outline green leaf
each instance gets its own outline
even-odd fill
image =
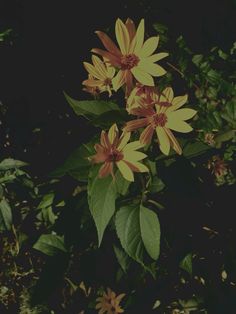
[[[117,110],[116,108],[116,110],[112,110],[105,112],[91,120],[91,123],[92,125],[104,128],[109,128],[112,124],[117,123],[117,124],[121,123],[124,124],[124,122],[129,120],[130,118],[126,110],[124,109]]]
[[[195,143],[188,142],[183,149],[183,156],[187,158],[191,158],[196,157],[205,153],[209,150],[211,149],[211,147],[204,143],[200,142],[193,142]]]
[[[226,142],[234,138],[236,134],[236,131],[234,130],[231,130],[227,131],[223,133],[216,136],[215,139],[216,147],[219,148],[220,148],[223,142]]]
[[[115,222],[117,234],[123,248],[128,255],[135,260],[143,265],[143,254],[144,248],[141,236],[140,224],[139,211],[139,206],[135,205],[129,205],[122,208],[117,212]]]
[[[45,208],[52,205],[55,195],[54,193],[52,193],[48,194],[44,195],[44,196],[37,208],[40,209]]]
[[[159,256],[160,252],[160,237],[161,233],[160,228],[160,224],[157,215],[152,211],[142,205],[140,207],[140,222],[141,236],[146,250],[152,259],[157,260]]]
[[[192,59],[192,61],[198,68],[203,60],[203,55],[199,54],[198,55],[194,55]]]
[[[41,235],[37,242],[34,244],[33,248],[34,248],[49,256],[53,256],[59,253],[63,252],[67,252],[67,250],[65,247],[64,241],[63,237],[53,234],[43,234],[45,235]]]
[[[87,101],[88,100],[80,101],[73,99],[64,92],[64,95],[67,101],[74,111],[78,116],[82,115],[83,116],[97,116],[109,111],[114,110],[119,110],[119,108],[116,103],[110,102],[112,101],[95,100]]]
[[[4,231],[9,230],[11,229],[12,221],[12,212],[10,207],[8,203],[5,199],[2,199],[0,203],[0,231]]]
[[[88,194],[88,201],[90,210],[96,225],[98,236],[98,242],[100,247],[103,236],[105,230],[109,222],[115,211],[115,202],[117,195],[117,190],[115,182],[113,180],[112,176],[108,176],[105,178],[98,178],[98,167],[92,167],[91,171],[89,175]]]
[[[125,179],[124,178],[119,170],[117,170],[115,174],[115,181],[117,193],[124,196],[125,195],[128,193],[128,190],[131,182],[130,182]]]
[[[126,273],[129,267],[131,261],[129,256],[125,253],[125,251],[120,248],[118,248],[118,247],[114,245],[115,246],[113,246],[116,257],[123,271]]]
[[[4,159],[0,164],[0,171],[2,171],[18,168],[28,165],[27,163],[17,160],[15,160],[11,158],[6,158],[8,159]]]
[[[185,270],[187,272],[191,275],[192,275],[192,253],[188,253],[190,254],[186,255],[180,263],[180,265],[179,265],[181,269]]]

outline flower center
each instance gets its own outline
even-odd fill
[[[162,127],[165,126],[165,125],[167,121],[167,117],[165,113],[158,113],[160,114],[156,114],[152,116],[152,122],[151,122],[153,126],[153,127],[160,126]]]
[[[139,58],[134,54],[127,54],[129,55],[125,55],[121,57],[121,69],[124,70],[129,70],[138,65],[139,61]]]
[[[109,86],[113,83],[112,82],[110,78],[106,78],[104,81],[104,85]]]
[[[108,155],[107,160],[109,162],[115,162],[119,161],[123,159],[123,154],[119,151],[115,149],[111,149],[111,150]]]

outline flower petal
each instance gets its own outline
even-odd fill
[[[129,34],[130,38],[130,42],[132,41],[136,33],[136,30],[135,25],[132,19],[129,18],[127,19],[125,24]]]
[[[116,38],[120,48],[122,54],[124,55],[129,53],[130,38],[129,35],[127,28],[123,22],[118,18],[116,22],[115,28]]]
[[[105,162],[101,167],[99,170],[99,178],[102,178],[108,176],[110,174],[112,174],[113,168],[113,163],[111,162]]]
[[[154,131],[153,127],[150,125],[148,125],[141,134],[140,137],[140,142],[146,145],[147,143],[148,145],[151,141]]]
[[[133,180],[134,182],[134,176],[132,171],[128,165],[122,160],[121,160],[117,162],[116,163],[116,164],[122,175],[125,179],[132,182]]]
[[[174,93],[172,88],[170,87],[168,87],[164,89],[161,94],[160,97],[159,101],[162,102],[167,102],[171,104],[173,100],[174,96]]]
[[[111,53],[119,57],[121,54],[120,50],[118,48],[108,35],[103,32],[99,31],[94,32],[97,34],[99,38],[102,42],[105,48]]]
[[[104,59],[108,60],[110,64],[116,67],[120,67],[120,65],[119,58],[113,54],[107,51],[101,49],[95,48],[94,48],[90,51],[92,52],[102,56]]]
[[[110,128],[108,132],[108,137],[111,144],[113,144],[118,135],[118,131],[119,132],[116,124],[113,124]]]
[[[131,162],[135,161],[139,161],[142,160],[147,157],[147,155],[141,152],[137,151],[126,151],[124,152],[123,153],[123,157],[124,155],[123,159]]]
[[[169,118],[169,117],[174,119],[181,120],[187,120],[192,118],[197,112],[198,111],[188,108],[183,108],[185,109],[181,109],[167,113],[167,117]]]
[[[121,70],[117,73],[117,74],[112,80],[113,89],[116,91],[123,85],[124,85],[125,81],[125,71]]]
[[[144,85],[150,86],[154,86],[154,81],[152,77],[149,73],[145,72],[142,70],[137,66],[133,68],[132,67],[131,71],[135,78],[138,82]]]
[[[144,147],[144,145],[139,141],[134,141],[129,143],[123,148],[123,152],[131,151],[139,149]]]
[[[134,50],[135,54],[139,54],[138,53],[142,47],[143,46],[144,38],[144,19],[141,19],[141,20],[137,29],[136,35],[135,38],[136,44]]]
[[[83,62],[83,64],[85,68],[88,72],[89,73],[96,78],[102,80],[104,79],[100,72],[94,67],[94,66],[87,62]]]
[[[102,60],[98,57],[96,55],[92,55],[92,61],[94,65],[94,66],[97,70],[103,77],[104,78],[108,77],[107,76],[107,72],[106,67]]]
[[[166,72],[160,65],[153,63],[148,62],[144,60],[141,60],[138,65],[137,67],[141,69],[141,70],[150,74],[153,76],[158,77],[162,76],[166,74]]]
[[[152,62],[153,63],[158,61],[168,56],[169,54],[165,52],[161,52],[163,53],[158,53],[151,56],[149,56],[146,58],[144,59],[147,60],[148,62]]]
[[[168,155],[170,150],[170,142],[168,137],[165,131],[162,127],[156,127],[156,131],[160,147],[160,151],[161,150],[163,154]]]
[[[186,95],[174,97],[174,98],[172,102],[172,106],[168,108],[169,113],[171,111],[172,111],[176,110],[181,107],[186,103],[188,99],[188,95],[186,93]]]
[[[182,153],[182,149],[179,144],[177,140],[170,129],[166,128],[164,128],[170,140],[171,144],[171,145],[176,152],[177,154],[181,155]]]
[[[139,57],[144,58],[149,56],[157,49],[159,41],[159,36],[155,36],[150,38],[145,41],[138,55]]]
[[[120,151],[124,150],[123,149],[127,144],[130,139],[131,135],[131,133],[129,132],[123,132],[120,138],[120,141],[117,148]]]
[[[100,80],[86,79],[88,80],[84,80],[82,83],[82,85],[88,86],[91,87],[95,87],[103,85],[103,82]]]
[[[130,163],[134,168],[135,170],[132,171],[139,172],[149,172],[149,170],[146,165],[143,164],[137,161],[131,161]]]
[[[146,126],[149,122],[147,118],[139,118],[141,119],[132,120],[127,122],[124,128],[126,131],[130,132]]]
[[[168,116],[168,120],[165,126],[167,126],[166,127],[178,132],[185,133],[191,132],[193,130],[191,126],[184,121],[180,120],[178,120],[173,116],[169,117]]]

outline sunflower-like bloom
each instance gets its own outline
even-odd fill
[[[143,103],[140,107],[135,107],[131,110],[133,114],[143,118],[140,118],[127,122],[124,130],[128,132],[134,131],[134,130],[145,127],[140,137],[140,142],[147,145],[151,141],[154,131],[156,131],[157,136],[160,148],[163,154],[168,155],[171,147],[179,154],[182,154],[182,150],[171,130],[183,133],[187,133],[192,131],[192,127],[188,124],[185,121],[193,117],[196,113],[196,111],[188,108],[180,109],[187,101],[187,95],[175,97],[171,87],[167,87],[160,95],[154,93],[152,105]]]
[[[111,314],[117,314],[122,313],[125,311],[121,308],[120,303],[123,298],[124,298],[125,294],[121,294],[116,296],[115,292],[114,292],[109,288],[107,288],[107,293],[104,292],[102,296],[96,299],[97,303],[98,302],[95,308],[100,311],[97,313],[100,314],[104,314],[102,313]]]
[[[112,81],[112,80],[115,74],[115,68],[104,63],[101,59],[94,55],[92,57],[92,62],[93,64],[86,62],[83,63],[85,68],[88,72],[90,76],[88,79],[83,81],[82,84],[86,86],[88,89],[92,89],[92,88],[100,92],[108,92],[110,97],[112,93],[111,89]]]
[[[96,154],[89,159],[95,163],[103,163],[99,171],[99,177],[105,177],[110,174],[114,177],[114,173],[113,171],[114,165],[116,165],[125,179],[129,181],[134,181],[134,177],[133,172],[149,172],[148,168],[143,164],[139,162],[148,156],[141,152],[136,151],[144,146],[138,141],[128,143],[130,136],[130,132],[123,132],[119,138],[119,132],[116,124],[113,124],[107,133],[104,131],[101,132],[100,144],[95,144]]]
[[[117,19],[115,27],[115,33],[119,48],[116,45],[106,34],[100,31],[96,32],[107,51],[96,48],[91,51],[100,55],[108,62],[119,70],[116,76],[113,80],[113,87],[116,92],[122,85],[126,84],[126,95],[129,95],[133,86],[133,77],[141,84],[149,86],[154,86],[153,76],[158,77],[164,75],[166,72],[161,66],[155,63],[156,62],[168,56],[168,53],[161,53],[153,54],[157,48],[159,41],[159,36],[152,37],[144,41],[144,19],[141,20],[136,31],[136,29],[133,21],[128,18],[125,24],[119,19]]]

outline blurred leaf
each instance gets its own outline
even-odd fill
[[[157,260],[159,256],[160,252],[160,235],[161,235],[159,219],[155,213],[142,205],[140,207],[140,223],[141,235],[145,248],[152,259]]]
[[[64,95],[67,101],[74,111],[78,116],[82,115],[83,116],[96,116],[112,110],[119,110],[119,108],[116,103],[110,102],[112,101],[93,100],[89,101],[85,100],[84,101],[80,101],[73,99],[64,92]]]
[[[11,229],[12,221],[12,212],[10,207],[8,203],[5,199],[2,199],[0,202],[0,231],[4,231],[9,230]]]
[[[112,124],[117,123],[117,124],[121,123],[123,124],[124,122],[129,120],[129,116],[126,110],[125,109],[122,109],[118,110],[112,110],[105,112],[91,120],[91,123],[92,125],[104,128],[109,128]]]
[[[186,255],[180,263],[180,268],[181,268],[187,272],[191,275],[192,275],[192,253],[188,253],[190,254]]]
[[[51,194],[47,194],[43,196],[43,198],[37,208],[40,209],[45,208],[52,205],[53,203],[53,202],[55,195],[54,193],[49,193]]]
[[[205,153],[212,148],[208,145],[204,143],[200,142],[196,142],[192,143],[190,142],[186,144],[183,149],[183,156],[187,158],[191,158],[196,157]]]
[[[198,68],[200,65],[203,60],[203,55],[199,54],[198,55],[194,55],[192,58],[192,61]]]
[[[215,140],[216,144],[216,147],[219,148],[220,148],[223,142],[226,142],[232,139],[233,139],[236,134],[236,131],[234,130],[229,130],[231,131],[227,131],[216,136],[214,140]]]
[[[0,164],[0,171],[11,170],[9,169],[19,168],[25,166],[29,165],[28,164],[24,162],[17,160],[11,159],[13,158],[7,158],[9,159],[4,159]]]
[[[53,256],[61,252],[67,252],[67,250],[65,247],[64,241],[63,237],[53,234],[43,234],[45,235],[41,235],[37,242],[34,244],[33,248],[38,250],[47,255],[52,256]]]

